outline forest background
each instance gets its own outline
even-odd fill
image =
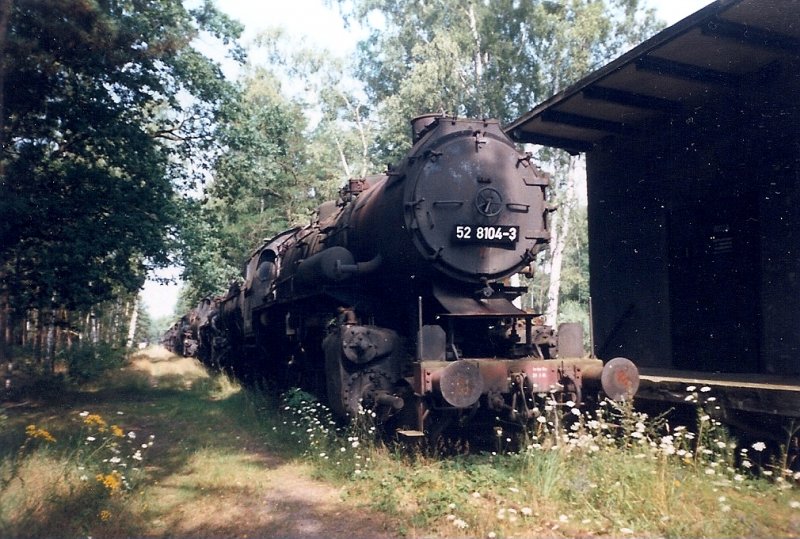
[[[58,357],[79,343],[123,347],[154,338],[171,319],[152,320],[140,299],[146,277],[159,269],[180,267],[181,294],[173,316],[188,309],[204,296],[222,294],[239,275],[242,262],[259,241],[291,226],[308,223],[320,202],[333,198],[345,179],[383,171],[409,149],[408,120],[418,114],[441,111],[464,117],[492,117],[507,122],[664,27],[653,8],[638,0],[480,0],[328,0],[326,5],[341,15],[330,27],[359,28],[356,51],[345,59],[274,26],[243,43],[244,26],[218,9],[212,1],[144,0],[0,0],[0,310],[0,362],[8,359],[16,348],[26,350],[43,371],[51,371]],[[551,247],[542,259],[524,306],[547,313],[548,320],[587,320],[589,296],[585,212],[575,186],[580,159],[545,148],[530,147],[541,166],[552,173],[551,201],[561,209],[553,215]]]

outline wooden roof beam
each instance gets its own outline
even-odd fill
[[[661,76],[683,79],[706,84],[712,84],[724,86],[737,86],[741,84],[742,78],[738,75],[690,64],[682,63],[648,55],[637,58],[635,62],[637,70],[645,71],[657,74]]]
[[[760,48],[776,51],[782,51],[795,54],[800,53],[800,39],[769,31],[759,28],[723,20],[718,18],[714,18],[701,26],[701,32],[706,35],[729,40]]]
[[[582,115],[558,111],[553,109],[549,109],[542,112],[540,117],[543,122],[557,123],[585,129],[590,129],[618,135],[632,134],[635,131],[621,123],[613,121],[600,119]]]
[[[594,100],[600,100],[624,106],[641,109],[655,111],[671,113],[678,112],[683,108],[679,102],[657,97],[640,94],[617,89],[599,86],[589,86],[583,90],[582,94],[584,98]]]

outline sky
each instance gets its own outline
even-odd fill
[[[354,52],[356,42],[364,35],[359,30],[344,28],[336,7],[326,7],[324,0],[216,0],[217,6],[228,15],[244,23],[245,27],[243,38],[245,44],[263,30],[270,27],[282,26],[293,36],[305,36],[309,45],[317,45],[341,56],[348,56]],[[178,284],[160,285],[149,279],[144,288],[142,296],[151,316],[157,318],[173,314],[179,288]],[[710,0],[647,0],[647,5],[656,8],[659,17],[671,25],[710,3]],[[176,278],[180,272],[176,269],[165,271],[159,275]]]

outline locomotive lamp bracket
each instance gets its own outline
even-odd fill
[[[483,132],[478,130],[473,133],[473,135],[475,138],[476,151],[478,151],[483,144],[484,146],[488,142],[484,136]]]
[[[484,286],[482,288],[475,291],[475,295],[478,296],[478,299],[487,299],[492,297],[495,293],[495,291],[488,282],[488,279],[485,277],[481,277],[481,282]]]

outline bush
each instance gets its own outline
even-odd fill
[[[125,360],[125,351],[105,343],[97,343],[95,344],[84,344],[68,349],[61,353],[61,359],[66,365],[69,378],[78,383],[83,383],[95,380],[107,371],[121,367]]]

